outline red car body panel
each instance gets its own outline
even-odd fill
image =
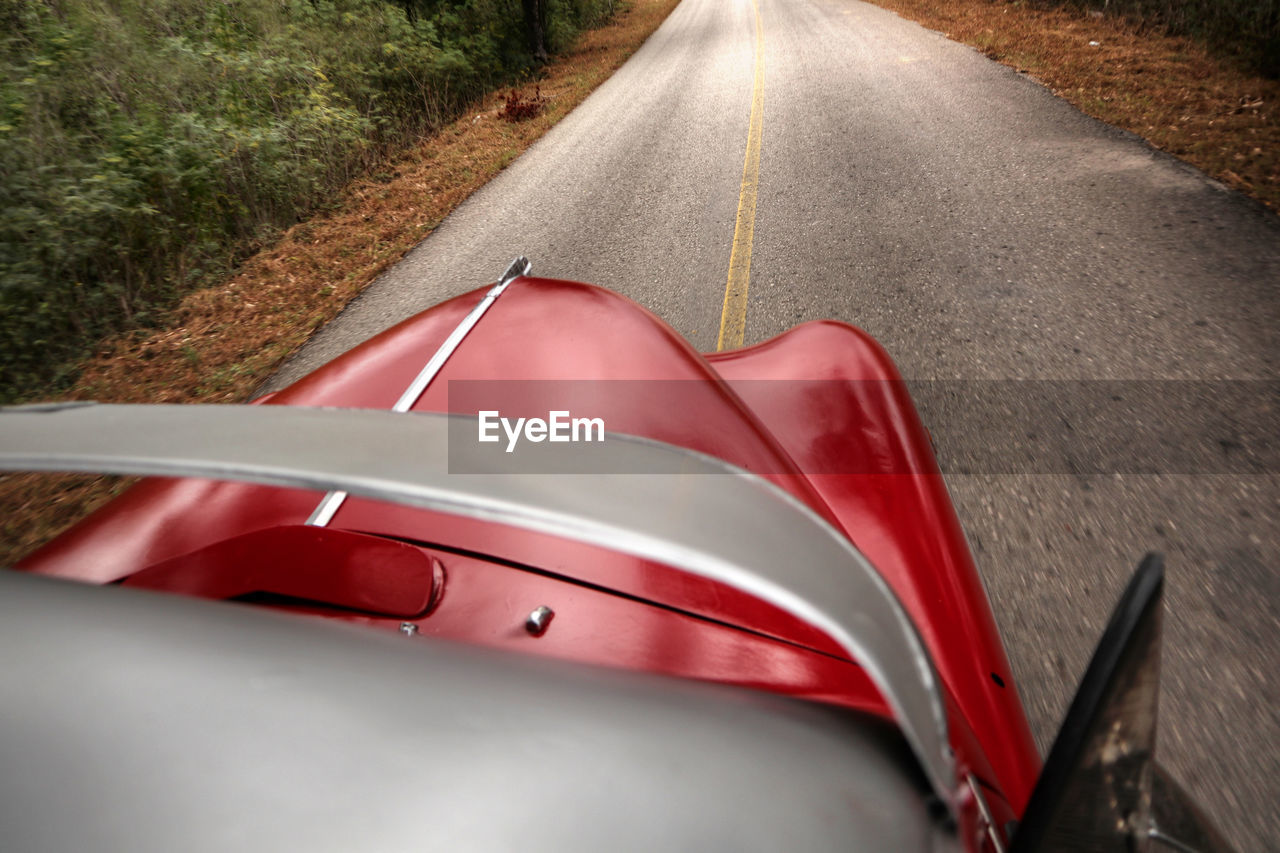
[[[801,471],[817,472],[877,469],[885,473],[811,473],[808,478],[855,544],[888,581],[921,632],[946,685],[998,768],[1008,796],[1021,810],[1039,773],[1040,763],[986,595],[925,431],[903,382],[890,358],[872,337],[851,326],[830,321],[807,323],[754,347],[707,356],[709,361],[791,454]]]
[[[771,480],[844,533],[880,570],[918,626],[944,684],[958,764],[981,779],[1000,820],[1022,813],[1040,764],[988,603],[919,418],[892,361],[867,334],[839,322],[808,323],[752,348],[704,356],[648,311],[609,290],[567,282],[522,277],[513,283],[456,350],[413,409],[450,411],[450,380],[598,380],[591,415],[603,418],[611,431],[645,436],[719,457]],[[22,563],[24,569],[99,583],[118,582],[222,598],[267,592],[264,603],[396,630],[407,620],[423,633],[581,661],[736,684],[888,714],[869,678],[823,632],[745,593],[653,563],[535,533],[364,500],[348,499],[330,522],[323,548],[332,552],[308,585],[274,577],[272,565],[295,561],[310,541],[298,529],[322,497],[314,492],[199,480],[146,480]],[[393,327],[260,403],[389,409],[484,292],[479,290],[451,300]],[[356,567],[371,549],[395,556],[373,593],[354,592]],[[555,608],[555,627],[537,638],[523,630],[524,615],[542,603]],[[509,390],[502,408],[521,410],[538,405],[536,391]],[[226,579],[210,568],[232,551],[250,564]],[[419,593],[397,594],[396,578],[415,579]],[[430,578],[437,564],[445,568],[437,590]]]

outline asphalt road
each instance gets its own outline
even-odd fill
[[[989,591],[1038,742],[1045,750],[1127,575],[1147,549],[1165,553],[1168,572],[1160,754],[1241,850],[1280,849],[1280,468],[1277,462],[1280,330],[1280,219],[1131,136],[1087,118],[1032,80],[894,15],[853,0],[758,0],[764,36],[762,139],[745,333],[750,344],[805,320],[830,316],[855,323],[877,336],[912,381]],[[272,383],[284,384],[415,311],[494,279],[515,254],[532,257],[537,274],[602,283],[648,306],[704,351],[715,348],[731,255],[755,84],[756,17],[749,0],[685,0],[657,33],[592,97],[467,203],[327,328]],[[1121,398],[1131,407],[1078,441],[1074,425]],[[1025,400],[1043,429],[1030,432],[992,400]],[[1032,380],[1117,380],[1112,385]]]

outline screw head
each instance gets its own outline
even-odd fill
[[[555,614],[553,610],[546,606],[539,606],[530,613],[526,620],[525,627],[528,632],[534,636],[540,636],[545,632]]]

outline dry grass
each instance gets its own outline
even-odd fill
[[[879,5],[976,48],[995,59],[1031,75],[1085,112],[1134,134],[1280,211],[1280,83],[1238,70],[1191,41],[1140,30],[1125,20],[1067,9],[1041,9],[1016,0],[870,0]]]
[[[241,403],[291,354],[378,275],[424,238],[448,213],[511,162],[619,67],[661,23],[679,0],[630,0],[608,25],[583,34],[574,51],[548,67],[525,96],[540,97],[538,113],[516,123],[498,118],[510,93],[494,93],[436,136],[351,186],[331,213],[293,227],[271,248],[253,257],[223,286],[193,293],[182,302],[166,329],[129,334],[105,343],[86,364],[74,389],[64,398],[137,403]],[[0,479],[0,512],[5,520],[0,549],[0,565],[9,565],[32,548],[57,534],[119,491],[119,480],[78,476],[14,475]]]

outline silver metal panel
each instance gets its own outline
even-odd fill
[[[388,634],[229,604],[112,587],[96,587],[0,571],[0,849],[17,853],[92,851],[531,851],[883,851],[956,850],[955,838],[933,828],[910,756],[889,727],[855,714],[754,692],[489,651],[450,642]]]
[[[450,460],[462,470],[487,470],[493,457],[466,461],[479,446],[446,447],[451,416],[269,406],[98,406],[6,410],[0,416],[0,470],[86,471],[238,479],[285,486],[333,489],[566,537],[666,564],[731,585],[769,602],[824,630],[863,666],[885,696],[937,795],[953,809],[957,787],[939,684],[924,644],[888,585],[847,539],[798,501],[762,479],[707,456],[639,438],[610,434],[596,450],[608,470],[681,470],[681,474],[533,474],[508,471],[486,474],[449,474]]]

